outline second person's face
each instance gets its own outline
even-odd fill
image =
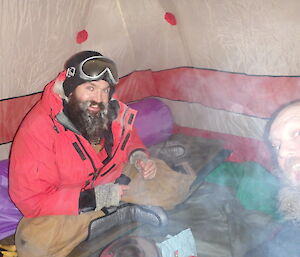
[[[300,185],[300,105],[287,107],[274,121],[271,127],[270,134],[270,140],[275,151],[278,163],[286,178],[293,184]]]

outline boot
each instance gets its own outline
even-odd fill
[[[103,234],[107,231],[116,226],[119,226],[130,223],[135,222],[142,224],[147,224],[158,227],[166,226],[168,220],[166,214],[161,207],[153,206],[147,206],[137,205],[126,203],[116,208],[104,216],[96,219],[91,222],[89,226],[89,232],[88,236],[86,240],[91,240]]]

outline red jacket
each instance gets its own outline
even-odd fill
[[[10,160],[9,179],[9,192],[12,199],[24,216],[29,217],[52,215],[77,215],[80,191],[90,181],[94,172],[99,170],[100,174],[93,184],[96,185],[112,182],[120,176],[124,164],[128,159],[130,153],[136,149],[144,149],[144,146],[137,134],[136,129],[132,126],[136,112],[119,101],[120,108],[118,117],[112,123],[112,129],[114,137],[114,143],[112,151],[112,160],[104,161],[107,155],[104,149],[98,154],[86,139],[66,128],[57,120],[56,115],[62,111],[63,107],[61,97],[53,91],[54,86],[57,87],[58,82],[53,81],[45,87],[42,98],[34,107],[25,118],[20,127],[13,142]],[[92,187],[90,183],[86,188]]]

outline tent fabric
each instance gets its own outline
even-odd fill
[[[172,114],[175,133],[179,132],[211,138],[224,139],[226,149],[234,150],[227,160],[239,162],[247,161],[255,162],[272,171],[274,167],[263,137],[265,127],[272,113],[281,105],[300,98],[300,38],[299,15],[300,1],[296,0],[221,0],[191,0],[187,1],[177,0],[79,0],[35,1],[1,0],[0,5],[0,78],[0,159],[8,158],[11,142],[20,123],[26,113],[39,98],[44,86],[60,72],[66,59],[80,50],[96,50],[113,59],[117,64],[121,80],[116,93],[121,100],[127,103],[151,97],[155,97],[167,105]],[[214,256],[229,255],[229,248],[218,248],[221,244],[228,246],[228,235],[239,241],[237,234],[225,234],[220,242],[215,242],[217,233],[210,236],[220,252]],[[233,227],[244,229],[242,221],[246,216],[241,216],[232,208],[236,216],[220,211],[220,216],[232,222]],[[204,237],[201,252],[205,256],[205,250],[212,250]],[[194,204],[202,204],[208,195],[204,193]],[[198,210],[201,216],[206,210]],[[225,228],[226,224],[216,223]],[[218,200],[213,202],[218,206]]]
[[[264,134],[264,130],[268,117],[281,105],[291,100],[300,98],[299,91],[300,79],[297,77],[281,77],[249,76],[245,75],[204,69],[182,68],[178,68],[159,72],[145,71],[135,72],[121,79],[116,92],[117,97],[126,103],[149,97],[160,97],[169,106],[176,123],[181,126],[191,127],[258,139],[262,139]],[[40,98],[40,93],[32,95],[4,100],[0,102],[2,111],[1,118],[7,122],[0,123],[0,143],[6,143],[11,141],[19,124],[26,113],[35,102]],[[286,86],[284,91],[279,90],[281,84]],[[254,102],[248,95],[255,95],[256,99]],[[190,119],[190,113],[193,113],[194,119]],[[15,109],[19,111],[9,112],[8,110]]]
[[[264,136],[264,132],[267,120],[251,116],[243,115],[238,113],[225,111],[207,107],[199,103],[195,103],[180,101],[175,101],[163,99],[161,98],[170,108],[172,112],[176,114],[174,117],[176,125],[183,126],[198,129],[208,130],[225,134],[240,136],[247,138],[252,138],[262,140]],[[191,113],[193,118],[191,120]]]
[[[267,118],[281,105],[287,102],[300,98],[300,77],[294,77],[251,76],[204,69],[181,68],[175,69],[156,72],[146,71],[133,73],[123,78],[118,86],[117,95],[123,102],[129,102],[148,97],[154,96],[172,100],[184,101],[194,103],[200,103],[205,106],[230,112],[248,115],[263,118]],[[17,114],[8,112],[3,112],[1,118],[11,121],[10,125],[15,130],[16,124],[11,123],[15,120],[19,122],[33,104],[40,98],[40,94],[34,94],[34,95],[4,100],[0,102],[2,110],[14,108],[21,109]],[[2,142],[8,141],[12,137],[6,136],[7,133],[1,133]],[[248,95],[255,95],[256,99],[254,102]],[[285,91],[280,90],[280,85],[285,85]]]
[[[12,141],[14,135],[22,120],[26,114],[39,99],[40,99],[41,95],[40,93],[27,96],[21,97],[0,101],[0,108],[1,112],[0,119],[2,121],[6,121],[0,123],[0,132],[1,130],[0,139],[0,143],[4,143]],[[3,111],[6,110],[6,112]]]
[[[1,99],[5,99],[41,91],[43,86],[61,70],[63,62],[76,51],[84,49],[95,49],[114,59],[119,67],[120,75],[123,76],[135,70],[160,70],[185,66],[200,67],[251,74],[272,75],[299,75],[299,41],[298,32],[299,17],[297,11],[300,5],[297,0],[275,0],[266,0],[263,5],[259,0],[250,1],[242,0],[237,3],[229,0],[221,1],[204,1],[192,0],[185,2],[178,0],[165,1],[161,0],[133,0],[129,2],[122,0],[90,0],[25,2],[14,0],[2,0],[0,9],[1,25],[1,49],[1,70],[2,85]],[[166,12],[172,13],[176,17],[177,23],[174,27],[164,19]],[[88,33],[87,40],[78,44],[77,35],[84,30]],[[18,73],[18,79],[11,70],[12,66]]]
[[[276,166],[271,156],[271,152],[269,148],[264,141],[258,140],[232,135],[226,134],[205,130],[189,128],[190,127],[174,126],[174,134],[181,133],[196,136],[212,139],[218,139],[224,141],[224,148],[233,151],[227,159],[227,161],[236,162],[256,162],[271,172],[276,173]]]
[[[258,0],[250,1],[207,1],[191,0],[186,2],[178,0],[134,0],[130,1],[118,0],[86,0],[31,1],[3,0],[0,7],[1,26],[0,31],[2,40],[0,44],[1,86],[0,94],[1,106],[1,117],[0,136],[0,143],[4,144],[11,141],[21,119],[37,98],[29,100],[26,96],[41,92],[45,84],[55,77],[62,69],[66,59],[77,51],[89,49],[97,50],[115,60],[119,69],[120,76],[125,78],[120,83],[120,98],[127,102],[153,96],[176,101],[186,101],[212,108],[242,115],[235,116],[232,122],[228,119],[228,130],[223,132],[252,138],[259,138],[248,132],[257,126],[257,133],[261,133],[264,123],[260,120],[251,121],[243,116],[251,116],[267,119],[278,106],[299,97],[299,32],[299,0],[267,0],[262,3]],[[220,124],[211,120],[208,130],[221,131]],[[250,121],[250,129],[241,135],[241,131],[248,127]],[[234,129],[243,124],[237,133]],[[18,102],[26,98],[24,105]],[[210,113],[204,111],[205,116],[209,117]]]

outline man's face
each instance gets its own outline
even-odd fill
[[[103,80],[98,81],[88,82],[80,85],[71,93],[69,97],[69,101],[67,105],[67,114],[69,118],[72,122],[75,127],[80,131],[82,135],[92,143],[97,142],[103,137],[104,133],[108,128],[109,119],[108,114],[108,108],[109,96],[110,88],[108,83]]]
[[[300,185],[300,104],[299,104],[284,108],[283,112],[282,110],[272,123],[270,131],[270,140],[275,151],[278,163],[283,172],[283,174],[288,181],[294,185]]]
[[[110,89],[109,87],[109,83],[103,80],[98,80],[100,81],[95,81],[87,82],[78,86],[70,96],[73,97],[73,93],[75,97],[81,104],[82,108],[85,108],[84,112],[85,111],[89,112],[91,115],[95,115],[101,111],[101,105],[106,107],[109,100],[109,93]]]

